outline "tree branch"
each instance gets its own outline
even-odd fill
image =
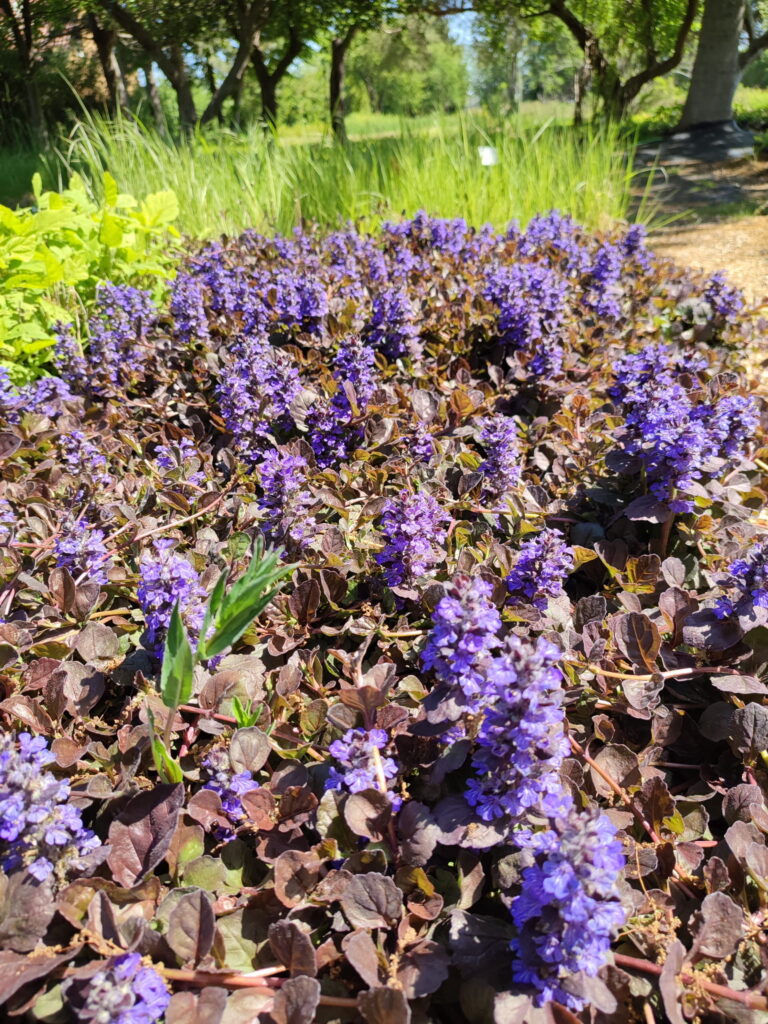
[[[124,31],[128,33],[152,58],[158,65],[172,84],[176,84],[178,77],[177,69],[150,31],[135,18],[129,11],[114,0],[96,0],[96,3],[110,15]]]
[[[655,60],[647,67],[628,79],[624,86],[624,92],[629,98],[633,98],[644,84],[673,70],[680,62],[683,56],[686,41],[695,19],[698,7],[698,0],[688,0],[685,15],[678,31],[673,52],[669,57],[663,60]]]
[[[743,71],[764,49],[768,48],[768,31],[758,36],[753,38],[746,50],[739,54],[738,62],[740,70]]]
[[[201,119],[203,125],[220,115],[224,101],[234,93],[246,72],[262,29],[265,8],[261,0],[257,0],[241,12],[241,18],[238,28],[238,49],[227,74],[214,93],[203,113]]]

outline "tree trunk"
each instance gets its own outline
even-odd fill
[[[301,53],[303,41],[293,26],[289,30],[286,49],[271,71],[267,63],[257,35],[252,48],[251,59],[260,87],[262,112],[262,120],[266,129],[274,129],[277,124],[277,87],[293,62]]]
[[[169,79],[176,93],[180,129],[185,136],[191,134],[197,122],[197,113],[192,92],[191,84],[187,72],[182,51],[180,46],[174,44],[170,51],[170,59],[173,72]]]
[[[102,71],[109,96],[110,109],[113,113],[117,113],[118,109],[128,110],[128,95],[124,77],[115,53],[116,31],[112,28],[107,28],[99,24],[95,16],[89,15],[89,26],[97,51]]]
[[[679,128],[689,128],[699,125],[733,121],[733,99],[741,74],[739,59],[739,45],[745,10],[745,0],[705,0],[701,29],[689,88]]]
[[[278,113],[276,83],[271,75],[267,75],[259,79],[261,92],[261,109],[262,119],[266,127],[270,129],[275,129],[277,125],[277,117]]]
[[[29,127],[34,140],[43,140],[47,139],[47,133],[38,86],[33,69],[25,69],[25,93],[29,118]]]
[[[330,113],[332,132],[335,140],[345,145],[348,141],[346,132],[344,94],[345,61],[348,50],[356,31],[356,26],[352,25],[344,35],[331,40],[331,59],[329,83],[329,91]]]
[[[143,69],[146,81],[146,87],[147,95],[150,107],[156,126],[161,133],[165,134],[167,127],[158,88],[154,75],[152,63],[146,65]]]

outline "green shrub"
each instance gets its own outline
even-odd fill
[[[111,280],[120,283],[153,283],[159,298],[164,290],[167,277],[172,276],[173,255],[168,243],[168,233],[179,236],[172,225],[179,211],[175,193],[166,190],[149,195],[140,203],[132,195],[120,194],[113,178],[105,172],[102,181],[102,197],[99,203],[90,198],[81,177],[74,175],[67,190],[42,192],[40,175],[33,178],[34,207],[16,211],[0,205],[0,359],[18,384],[37,376],[45,367],[55,340],[51,329],[57,321],[82,320],[87,314],[100,281]]]

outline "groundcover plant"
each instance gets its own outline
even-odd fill
[[[164,309],[134,287],[101,284],[86,346],[69,324],[57,326],[56,377],[1,390],[1,492],[0,996],[6,1014],[37,1021],[150,1022],[472,1021],[762,1021],[766,1016],[768,588],[762,418],[754,355],[763,325],[720,275],[704,279],[652,257],[637,226],[596,237],[554,212],[504,234],[420,215],[368,237],[351,230],[268,239],[253,232],[189,250]]]

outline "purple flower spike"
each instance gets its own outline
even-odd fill
[[[550,828],[533,838],[534,864],[522,871],[522,892],[512,901],[511,914],[519,935],[512,941],[514,981],[535,989],[537,1006],[554,1000],[573,1010],[580,1011],[586,1003],[566,983],[580,973],[594,978],[607,961],[613,936],[627,918],[619,897],[618,882],[626,865],[621,844],[616,838],[616,829],[605,815],[591,809],[585,812],[572,808],[551,823]]]

